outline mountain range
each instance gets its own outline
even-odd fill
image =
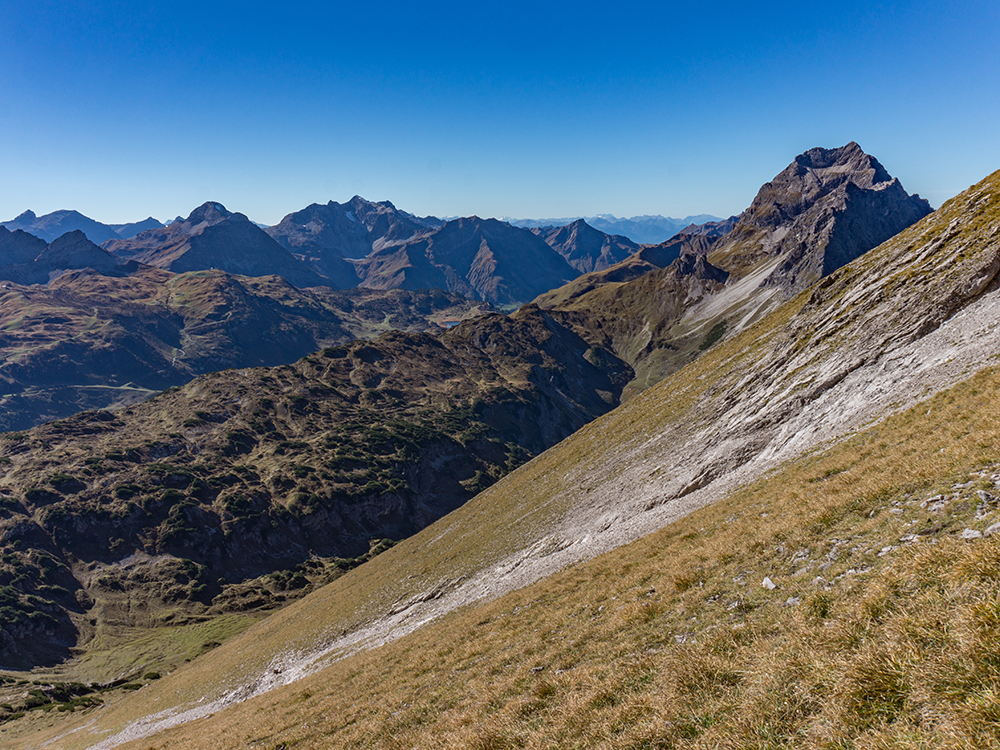
[[[991,408],[997,387],[1000,172],[934,212],[854,144],[805,152],[765,186],[728,232],[693,231],[614,261],[612,244],[588,245],[603,263],[506,316],[490,313],[432,333],[395,332],[318,351],[289,366],[216,372],[115,413],[89,412],[0,438],[3,656],[7,667],[49,666],[33,675],[38,688],[6,684],[3,732],[11,747],[113,747],[133,740],[157,747],[327,746],[894,746],[981,745],[994,735],[996,531],[1000,528],[1000,431]],[[474,218],[444,225],[366,254],[396,275],[485,266],[507,283],[491,245],[511,227]]]
[[[48,243],[22,230],[0,229],[0,278],[10,282],[0,304],[0,319],[8,322],[0,335],[0,429],[22,429],[84,409],[125,405],[210,370],[289,363],[314,350],[392,328],[420,330],[489,310],[489,299],[509,307],[577,276],[580,268],[604,267],[637,246],[581,226],[551,244],[528,231],[477,218],[447,222],[413,217],[387,203],[373,204],[356,197],[346,205],[311,206],[266,231],[214,201],[201,205],[186,218],[96,247],[77,229]],[[337,287],[359,288],[355,293],[333,292]]]
[[[655,215],[634,216],[630,218],[618,218],[608,213],[590,217],[572,217],[556,219],[519,219],[503,218],[504,221],[514,226],[532,229],[553,229],[566,226],[582,219],[592,227],[607,234],[624,236],[630,241],[640,244],[658,244],[693,226],[722,221],[717,217],[706,214],[688,216],[680,219]]]
[[[80,231],[92,242],[99,244],[116,239],[127,239],[144,230],[163,226],[160,222],[151,217],[139,222],[111,225],[103,224],[87,217],[75,210],[59,210],[39,217],[32,210],[27,210],[12,220],[0,223],[10,231],[21,230],[49,242],[69,232]]]

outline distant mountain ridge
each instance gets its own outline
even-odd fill
[[[248,276],[279,275],[300,288],[324,285],[324,279],[293,256],[243,214],[230,212],[221,203],[209,201],[198,207],[182,222],[175,222],[166,227],[151,229],[139,233],[129,240],[122,239],[106,242],[104,248],[116,255],[177,273],[217,268],[226,272]]]
[[[164,226],[155,219],[150,217],[140,222],[114,225],[107,225],[92,219],[74,210],[59,210],[39,217],[32,210],[27,210],[12,220],[0,223],[4,227],[11,231],[19,229],[46,241],[50,242],[68,232],[80,230],[92,242],[99,245],[114,239],[130,238],[140,230]]]
[[[578,271],[542,239],[527,230],[516,228],[498,220],[470,217],[447,222],[439,228],[416,236],[402,243],[386,244],[355,264],[363,280],[359,286],[376,289],[437,287],[499,305],[517,305],[556,285],[563,284],[578,275]]]
[[[73,230],[48,243],[21,230],[11,232],[5,227],[0,226],[0,279],[23,284],[47,284],[64,273],[83,268],[89,268],[110,276],[123,275],[126,262],[92,243],[81,230]]]
[[[522,219],[506,218],[500,219],[514,226],[532,229],[564,227],[582,219],[593,228],[610,235],[621,235],[638,244],[656,244],[671,238],[679,232],[694,225],[723,221],[718,217],[706,214],[689,216],[679,219],[657,215],[645,215],[628,218],[619,218],[608,213],[590,217],[573,217],[554,219]]]
[[[602,270],[623,260],[640,249],[640,246],[622,235],[610,235],[595,229],[582,218],[568,225],[551,229],[537,228],[530,230],[541,237],[571,265],[578,271],[584,273]]]

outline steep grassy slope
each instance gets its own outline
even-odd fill
[[[1000,423],[991,405],[1000,387],[1000,371],[994,369],[828,451],[816,453],[650,536],[489,603],[456,612],[394,643],[337,662],[318,674],[178,729],[127,745],[134,748],[341,747],[693,747],[986,747],[997,741],[998,619],[996,588],[1000,579],[1000,537],[976,537],[999,519]],[[163,700],[163,684],[145,688],[146,700]],[[186,679],[211,679],[211,673],[192,664]],[[65,746],[85,746],[73,735]]]
[[[1000,346],[1000,177],[998,172],[897,237],[803,293],[775,313],[525,465],[444,519],[114,708],[86,717],[88,732],[64,736],[56,746],[85,746],[155,712],[116,741],[200,717],[202,721],[137,747],[243,744],[433,746],[789,746],[977,745],[995,738],[995,541],[977,538],[998,520],[995,490],[1000,433],[995,414]],[[340,657],[393,641],[388,647],[329,666]],[[478,609],[462,607],[539,582]],[[920,554],[921,539],[938,540],[934,555]],[[659,529],[664,530],[627,548],[621,546]]]

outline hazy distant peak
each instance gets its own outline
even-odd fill
[[[25,211],[13,219],[11,223],[26,223],[33,222],[37,219],[37,215],[30,209]]]

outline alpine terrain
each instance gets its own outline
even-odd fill
[[[689,233],[552,290],[508,317],[490,313],[437,333],[400,332],[320,350],[288,366],[216,372],[114,413],[92,412],[0,437],[3,653],[7,673],[0,736],[8,747],[98,748],[311,747],[978,747],[996,744],[1000,551],[1000,426],[994,406],[1000,381],[1000,171],[932,212],[856,145],[806,152],[764,188],[727,234]],[[486,263],[494,225],[482,222],[479,250],[447,244],[449,224],[399,245],[396,268]]]

